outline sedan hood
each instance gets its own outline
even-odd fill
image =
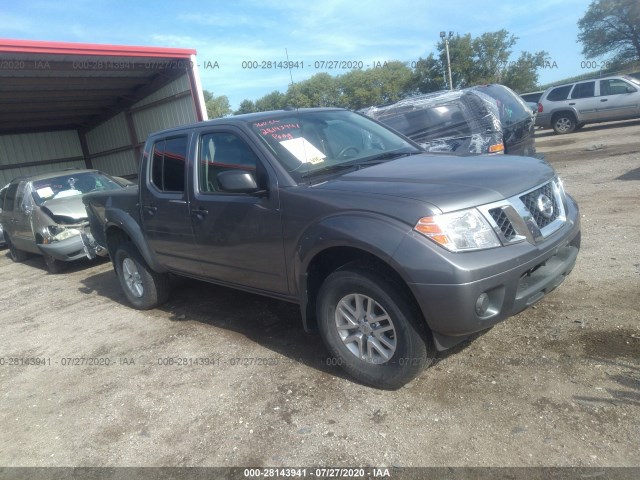
[[[494,202],[516,195],[552,179],[555,174],[551,166],[544,161],[535,158],[503,155],[458,157],[454,156],[437,156],[422,154],[402,158],[352,172],[317,186],[317,188],[409,198],[429,203],[437,207],[443,212],[447,212]]]
[[[87,213],[82,200],[83,195],[76,195],[74,196],[48,200],[41,206],[42,210],[51,216],[60,218],[61,217],[67,220],[79,221],[87,218]]]

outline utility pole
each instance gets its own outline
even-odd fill
[[[440,37],[444,40],[445,44],[446,54],[447,58],[448,76],[448,80],[449,90],[453,90],[451,67],[449,48],[449,39],[453,37],[453,31],[449,31],[448,38],[445,31],[440,31]]]

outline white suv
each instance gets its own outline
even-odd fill
[[[546,128],[553,128],[556,134],[562,134],[569,133],[587,124],[640,117],[640,80],[626,75],[587,80],[553,87],[546,90],[541,97],[538,104],[538,113],[536,119],[536,125]]]

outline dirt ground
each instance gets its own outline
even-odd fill
[[[294,305],[189,280],[177,281],[170,301],[162,308],[141,313],[128,307],[109,262],[79,263],[62,275],[47,275],[42,258],[35,257],[22,264],[11,263],[5,248],[0,255],[0,466],[639,466],[640,422],[640,121],[594,126],[560,137],[541,130],[537,146],[560,173],[569,192],[580,202],[584,243],[575,269],[563,285],[535,306],[443,355],[413,383],[393,393],[357,385],[329,362],[319,338],[304,333]]]

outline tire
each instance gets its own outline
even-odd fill
[[[170,291],[168,275],[156,272],[150,268],[133,243],[125,242],[117,246],[115,254],[115,269],[122,288],[128,300],[135,309],[145,310],[157,307],[168,299]]]
[[[56,259],[50,255],[43,253],[43,257],[48,271],[51,274],[58,274],[66,270],[68,266],[67,262],[62,261]]]
[[[29,253],[22,250],[17,249],[14,245],[9,237],[5,234],[5,239],[8,246],[9,250],[10,257],[13,262],[20,263],[26,261],[30,257]]]
[[[556,134],[565,134],[573,132],[576,128],[576,120],[573,114],[569,112],[562,112],[554,115],[552,122],[552,128]]]
[[[433,359],[434,350],[431,338],[419,313],[404,291],[374,271],[362,268],[349,268],[336,271],[328,276],[320,288],[317,300],[317,317],[319,330],[329,352],[343,369],[360,382],[380,389],[398,389],[418,375]],[[360,316],[358,325],[343,313],[350,311],[352,317]],[[365,319],[371,313],[376,316],[377,322]]]

